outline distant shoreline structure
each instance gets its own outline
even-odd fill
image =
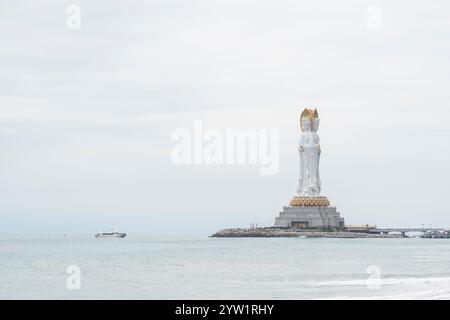
[[[406,234],[411,232],[422,233],[422,238],[450,238],[450,232],[443,229],[428,229],[398,228],[373,229],[349,231],[344,229],[345,230],[310,229],[286,227],[262,227],[258,228],[235,228],[223,229],[209,236],[215,238],[279,238],[283,237],[288,238],[409,238]]]

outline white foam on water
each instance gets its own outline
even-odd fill
[[[390,295],[366,296],[365,297],[357,296],[345,296],[331,297],[320,299],[323,300],[450,300],[450,288],[447,289],[439,290],[422,291],[406,293],[402,294]]]
[[[325,300],[408,300],[450,300],[450,277],[425,277],[421,278],[401,278],[381,279],[377,284],[380,289],[372,292],[383,292],[383,288],[389,291],[384,294],[371,295],[345,296],[326,297]],[[323,286],[367,286],[367,280],[350,280],[348,281],[327,281],[317,283],[316,285]],[[401,292],[402,293],[393,293],[396,291]],[[373,285],[373,281],[369,284]],[[390,286],[387,288],[382,286]]]
[[[381,286],[386,285],[418,284],[448,283],[450,289],[450,277],[426,277],[422,278],[418,277],[412,277],[410,278],[381,278],[378,280],[376,280],[376,284]],[[365,286],[374,284],[374,280],[362,279],[355,280],[331,280],[333,281],[308,282],[309,285],[314,286]]]

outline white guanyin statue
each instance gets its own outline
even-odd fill
[[[275,220],[275,226],[280,227],[331,230],[342,230],[345,226],[345,222],[334,205],[333,207],[327,197],[321,194],[321,181],[319,173],[319,165],[321,154],[320,140],[317,132],[319,128],[319,118],[317,109],[305,109],[301,112],[300,119],[301,134],[298,147],[300,159],[300,171],[297,192],[290,201],[289,206],[283,206],[283,210]]]
[[[317,109],[305,109],[302,113],[300,119],[300,125],[302,132],[299,143],[300,165],[300,173],[297,192],[298,196],[303,197],[319,197],[321,189],[321,184],[319,172],[319,164],[321,151],[320,144],[320,139],[317,133],[319,125],[319,121]]]

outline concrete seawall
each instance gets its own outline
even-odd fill
[[[248,228],[244,229],[240,228],[226,229],[221,230],[210,237],[223,238],[259,237],[263,238],[270,237],[290,237],[323,238],[402,238],[402,236],[397,234],[377,234],[363,233],[339,231],[320,231],[291,228],[279,228],[270,227],[266,228]]]

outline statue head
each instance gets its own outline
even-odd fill
[[[301,130],[304,132],[317,132],[319,125],[319,119],[317,109],[307,109],[307,108],[301,113],[300,122]]]

